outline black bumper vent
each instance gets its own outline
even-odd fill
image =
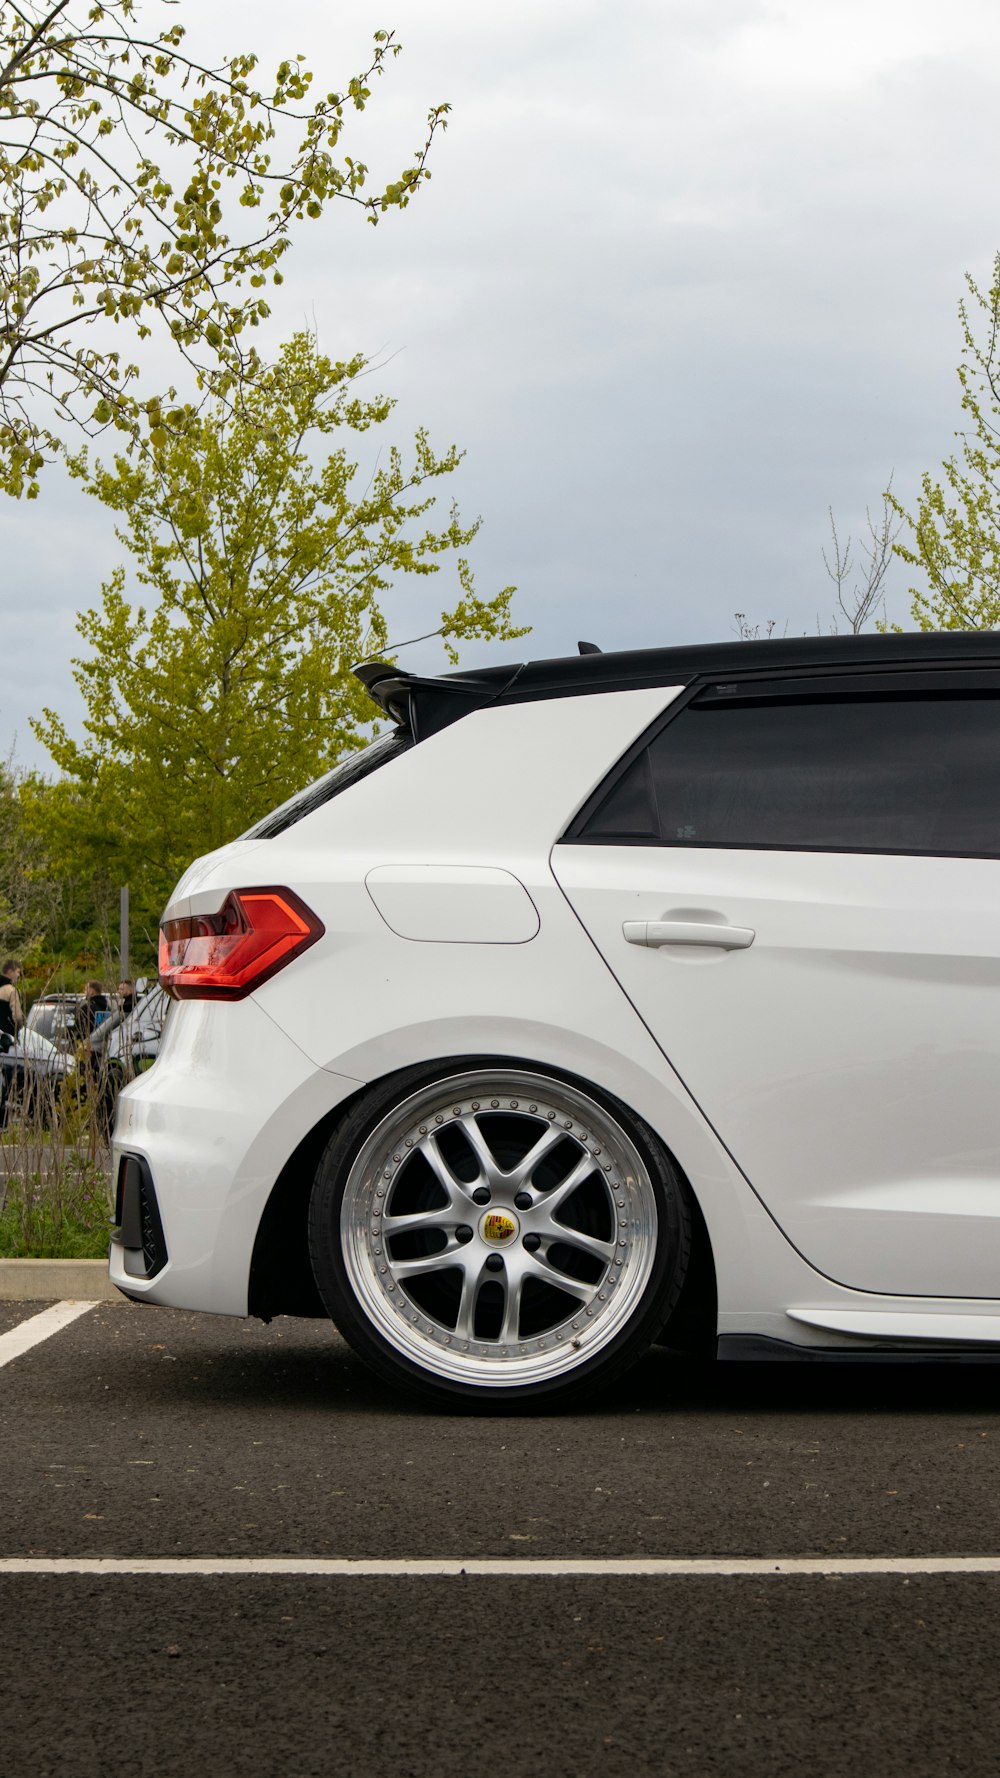
[[[141,1250],[145,1277],[151,1278],[164,1268],[168,1257],[152,1176],[147,1163],[139,1156],[125,1155],[120,1159],[116,1190],[116,1226],[112,1232],[112,1240],[131,1251]]]

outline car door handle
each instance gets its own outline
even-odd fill
[[[689,946],[710,946],[727,950],[748,948],[754,942],[755,929],[714,922],[679,919],[652,922],[628,921],[623,922],[623,934],[628,943],[655,948],[668,945]]]

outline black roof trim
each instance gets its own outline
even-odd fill
[[[353,669],[379,707],[420,739],[477,708],[496,702],[517,702],[708,681],[770,677],[791,672],[808,675],[843,671],[885,671],[917,667],[1000,664],[1000,632],[953,631],[880,635],[786,638],[574,655],[512,665],[495,666],[436,677],[418,677],[384,661],[367,662]]]

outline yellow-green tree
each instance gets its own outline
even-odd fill
[[[887,500],[908,527],[912,541],[896,541],[895,552],[911,567],[920,571],[925,584],[911,588],[913,616],[919,629],[991,630],[1000,625],[1000,253],[994,260],[992,285],[984,291],[970,275],[967,279],[969,298],[959,305],[964,348],[958,370],[964,425],[957,435],[960,449],[942,464],[942,479],[924,473],[916,513],[912,515],[890,492]]]
[[[131,603],[123,566],[77,625],[89,651],[74,664],[87,709],[83,739],[74,738],[51,709],[34,726],[64,776],[60,796],[48,799],[49,819],[65,829],[63,852],[141,890],[151,912],[191,857],[229,839],[360,743],[372,710],[349,667],[389,643],[381,604],[387,590],[405,576],[428,576],[451,564],[455,596],[439,627],[452,658],[461,637],[512,637],[510,586],[486,601],[477,596],[465,551],[479,524],[463,525],[455,507],[438,527],[428,518],[437,485],[461,460],[454,447],[437,456],[423,431],[417,434],[410,462],[391,447],[371,475],[360,475],[347,441],[387,420],[392,402],[358,393],[364,359],[336,363],[319,352],[312,336],[299,333],[236,403],[193,416],[144,452],[91,468],[85,450],[70,463],[89,491],[120,516],[119,534],[148,603]]]
[[[62,911],[62,899],[58,886],[50,879],[44,836],[26,817],[22,801],[24,778],[11,761],[0,761],[0,964],[8,955],[23,957],[52,932]]]
[[[343,151],[347,119],[367,106],[375,79],[399,49],[390,32],[376,32],[369,65],[339,90],[316,94],[301,56],[283,60],[270,81],[260,84],[253,53],[234,54],[213,68],[191,55],[172,0],[145,0],[22,0],[0,6],[0,492],[35,494],[38,472],[71,423],[157,431],[163,404],[140,399],[134,340],[163,329],[189,363],[197,384],[223,394],[257,368],[245,332],[268,313],[264,287],[278,282],[295,221],[319,218],[333,198],[359,205],[371,220],[407,203],[425,177],[427,149],[448,108],[435,106],[411,165],[370,194],[365,164]]]

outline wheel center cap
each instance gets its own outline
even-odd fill
[[[519,1233],[519,1221],[510,1211],[493,1209],[486,1212],[481,1219],[479,1227],[481,1238],[492,1245],[508,1244],[516,1238]]]

